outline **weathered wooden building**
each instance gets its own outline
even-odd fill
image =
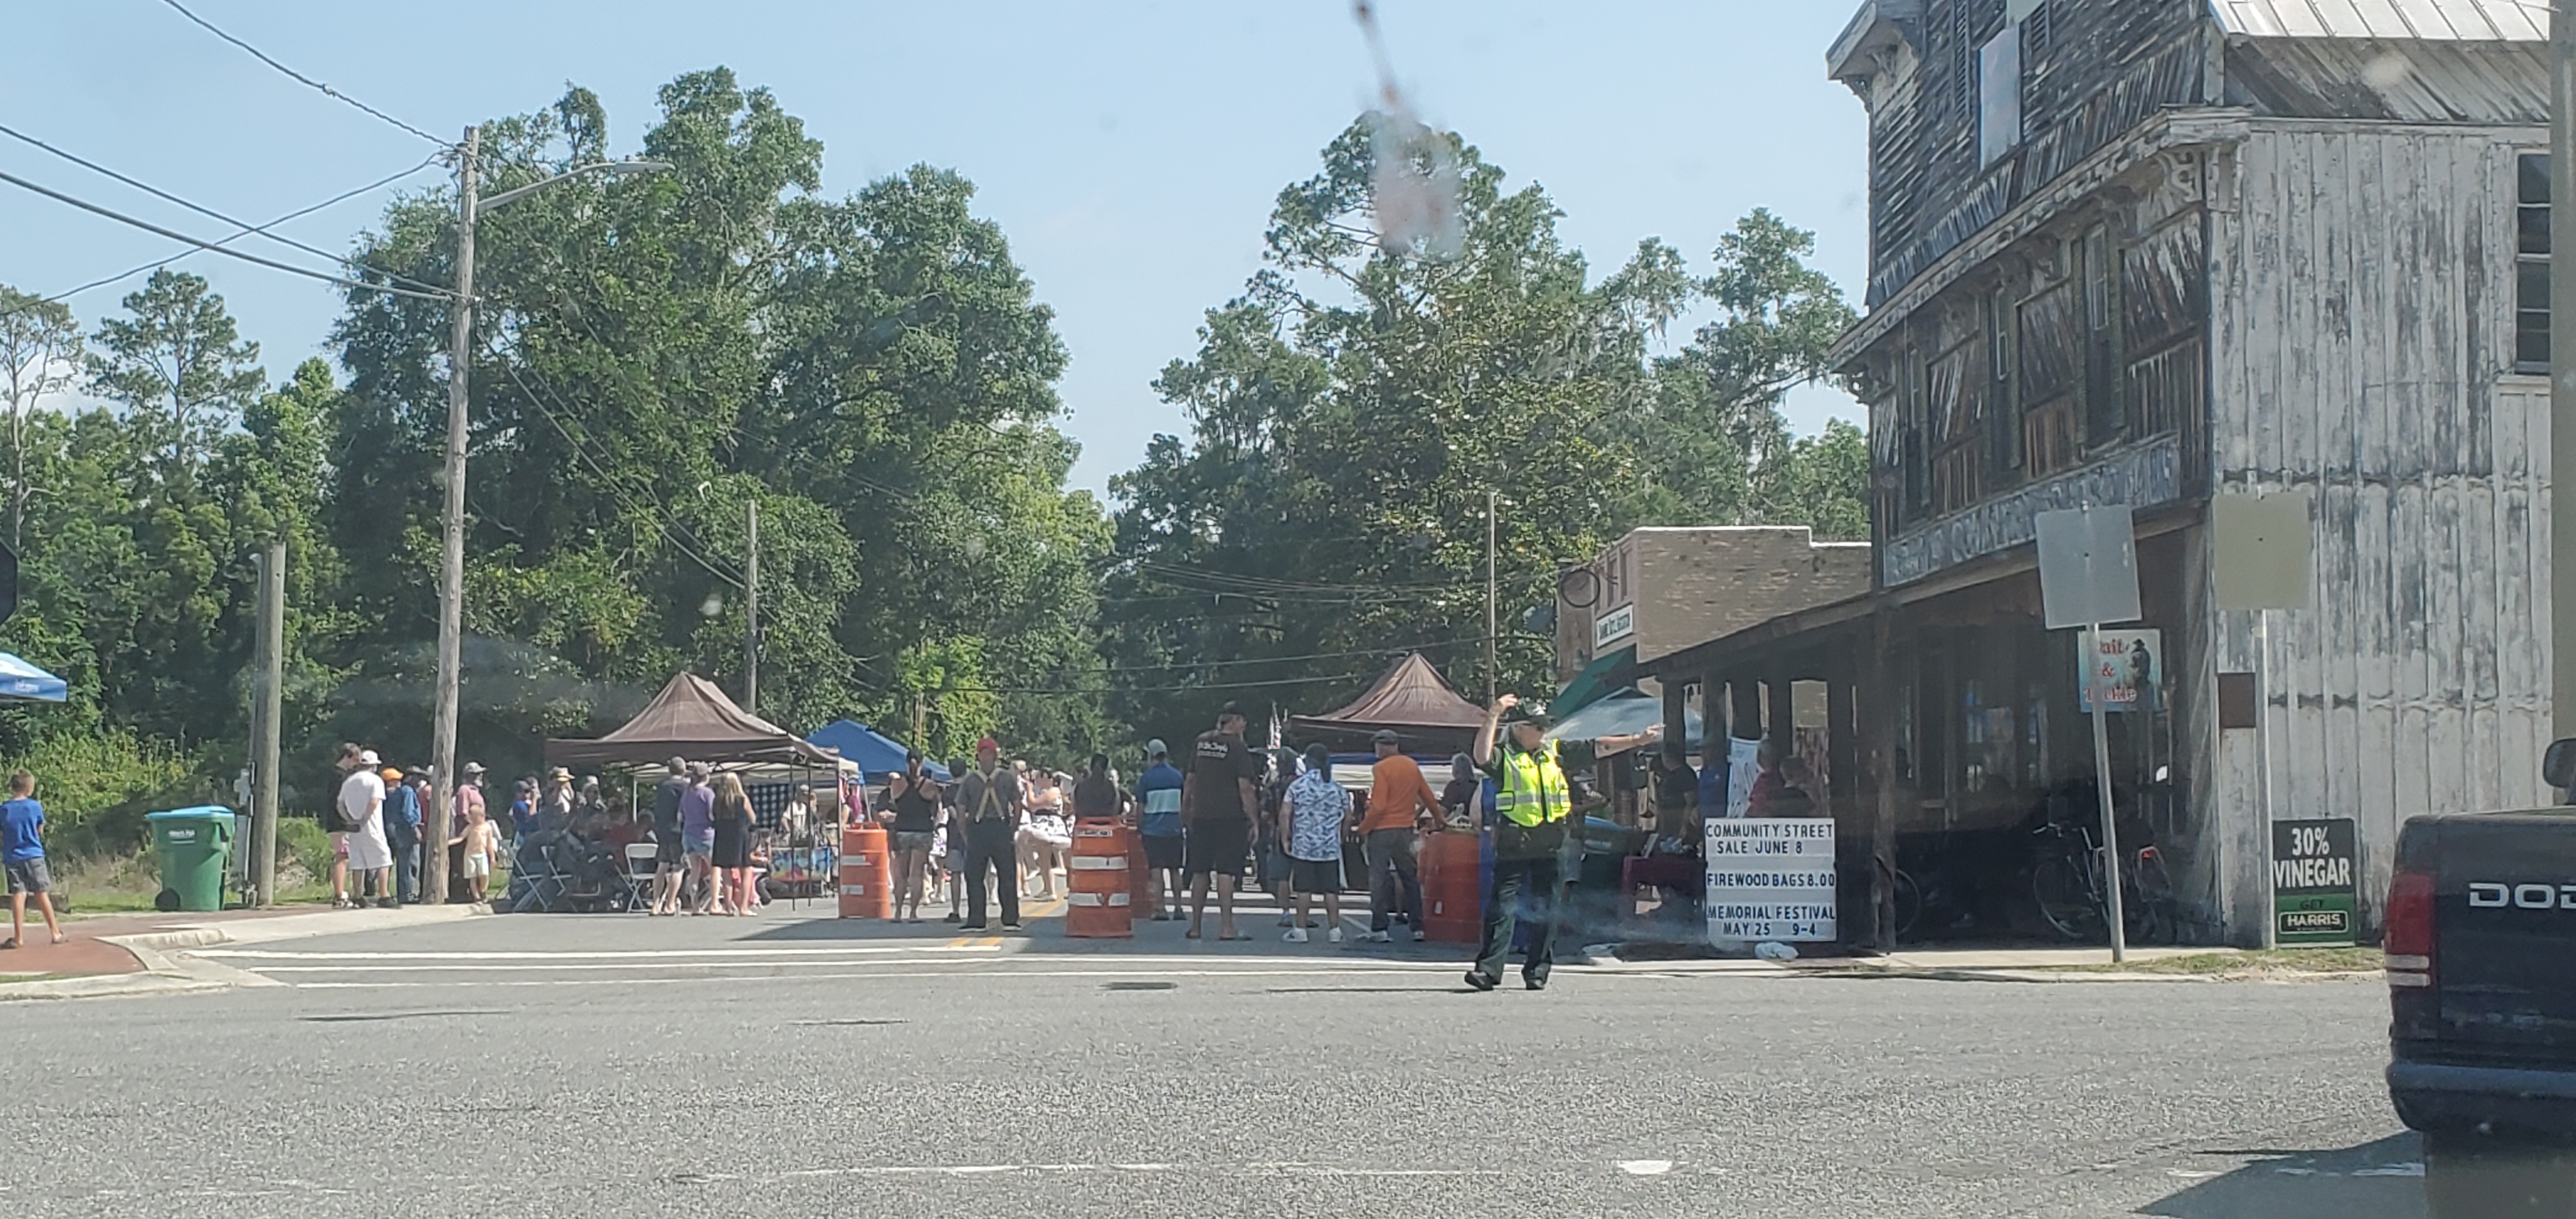
[[[2296,486],[2314,494],[2314,608],[2277,613],[2269,638],[2275,817],[2358,817],[2366,923],[2373,923],[2398,825],[2410,814],[2535,801],[2547,728],[2547,213],[2545,29],[2535,6],[2501,0],[1868,0],[1828,58],[1871,115],[1870,310],[1835,355],[1869,411],[1877,572],[1870,598],[1675,656],[1666,680],[1807,655],[1829,668],[1865,643],[1884,648],[1880,679],[1843,664],[1902,754],[1872,828],[1904,867],[1958,871],[1956,842],[2003,853],[2048,786],[2091,773],[2089,724],[2077,711],[2075,641],[2041,629],[2032,543],[2036,513],[2094,503],[2136,510],[2146,628],[2162,632],[2163,679],[2152,707],[2114,717],[2114,778],[2173,861],[2194,939],[2254,941],[2267,917],[2261,739],[2220,716],[2219,675],[2262,670],[2256,615],[2216,608],[2209,506],[2215,496]]]

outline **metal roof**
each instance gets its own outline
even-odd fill
[[[2546,5],[2539,0],[2212,0],[2213,15],[2230,34],[2249,37],[2456,41],[2547,42]]]

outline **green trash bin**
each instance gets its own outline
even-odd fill
[[[165,911],[221,911],[225,883],[237,821],[235,812],[217,805],[148,813],[146,817],[159,861],[162,888],[155,900],[156,908]]]

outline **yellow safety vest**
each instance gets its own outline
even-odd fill
[[[1505,746],[1502,755],[1503,767],[1495,808],[1502,817],[1525,828],[1565,819],[1570,811],[1570,794],[1567,780],[1558,762],[1555,743],[1549,742],[1539,751],[1527,751]]]

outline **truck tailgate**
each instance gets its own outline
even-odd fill
[[[2465,1063],[2489,1062],[2541,1068],[2576,1065],[2576,814],[2548,810],[2430,818],[2431,835],[2418,835],[2414,825],[2401,845],[2401,869],[2412,856],[2435,875],[2435,948],[2432,971],[2437,1033],[2434,1045],[2414,1047],[2426,1058]]]

